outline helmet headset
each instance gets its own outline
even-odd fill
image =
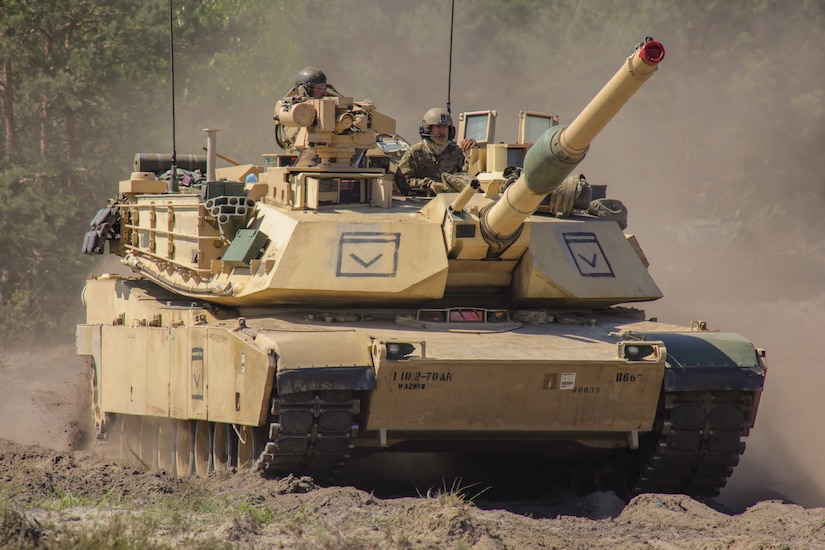
[[[433,125],[449,125],[448,139],[451,141],[454,140],[456,131],[450,114],[446,109],[438,108],[430,108],[424,115],[419,126],[419,133],[422,139],[431,139],[431,134],[430,127]]]

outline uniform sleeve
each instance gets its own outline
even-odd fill
[[[401,192],[409,192],[410,189],[417,188],[427,188],[432,181],[429,177],[418,177],[420,173],[420,169],[416,160],[415,156],[409,151],[402,157],[395,175],[395,183]]]
[[[469,159],[457,145],[453,144],[450,149],[450,169],[446,171],[454,174],[459,173],[465,173],[469,171],[470,164]]]

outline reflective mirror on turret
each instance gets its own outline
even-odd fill
[[[551,127],[559,124],[559,116],[546,113],[523,111],[519,113],[518,144],[530,144],[534,143]]]
[[[466,138],[473,138],[480,146],[494,142],[496,111],[492,110],[482,111],[467,112],[459,114],[459,122],[457,131],[456,142],[459,143]]]

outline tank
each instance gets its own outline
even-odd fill
[[[176,166],[174,155],[138,154],[130,177],[118,183],[117,196],[94,217],[82,247],[87,254],[115,253],[132,273],[93,275],[83,288],[86,322],[77,327],[77,352],[89,359],[96,434],[146,464],[184,475],[246,466],[271,475],[305,474],[329,481],[351,457],[396,452],[530,456],[583,471],[593,487],[628,494],[666,491],[713,497],[724,486],[745,449],[743,439],[753,427],[766,373],[765,353],[740,334],[710,330],[703,320],[682,327],[649,318],[635,305],[662,297],[637,238],[625,232],[626,208],[575,171],[597,134],[656,70],[665,53],[662,44],[649,38],[641,42],[587,107],[567,126],[546,113],[520,113],[519,138],[510,144],[493,142],[495,111],[461,114],[458,134],[478,137],[468,176],[455,186],[459,192],[419,198],[393,195],[393,169],[408,144],[396,134],[395,121],[371,103],[339,95],[317,99],[287,96],[275,106],[276,134],[289,151],[265,155],[259,163],[241,165],[217,153],[217,131],[207,130],[207,155],[187,157],[187,170]],[[217,169],[217,158],[231,162]]]

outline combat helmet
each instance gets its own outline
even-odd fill
[[[451,115],[446,109],[440,108],[432,108],[424,114],[419,127],[419,133],[422,139],[429,138],[431,137],[430,130],[430,126],[434,125],[447,124],[449,128],[448,140],[454,140],[456,131]]]
[[[327,78],[324,72],[314,67],[306,67],[297,73],[295,80],[295,90],[297,95],[302,96],[312,97],[312,89],[315,84],[327,84]]]

